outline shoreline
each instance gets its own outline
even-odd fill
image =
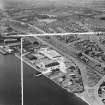
[[[23,62],[34,69],[34,70],[41,74],[41,75],[38,76],[41,76],[42,75],[47,78],[53,82],[55,84],[69,93],[73,94],[75,97],[79,98],[86,103],[88,104],[86,105],[89,105],[89,103],[83,98],[79,95],[77,94],[79,93],[74,93],[69,91],[63,87],[59,85],[59,84],[52,80],[48,77],[43,74],[39,71],[38,72],[37,68],[35,69],[35,68],[32,64],[27,61],[23,59]],[[15,54],[16,57],[21,60],[21,57],[17,54]],[[37,76],[36,74],[35,76]]]

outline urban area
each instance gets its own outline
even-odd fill
[[[58,8],[52,7],[44,8],[24,7],[24,4],[21,8],[19,3],[18,7],[14,4],[12,7],[7,6],[4,12],[0,11],[0,53],[5,56],[12,54],[21,60],[21,56],[24,62],[33,68],[38,71],[38,74],[34,76],[39,76],[43,75],[51,80],[56,84],[57,84],[62,88],[68,91],[73,93],[91,105],[105,105],[105,32],[105,12],[100,11],[96,10],[91,10],[88,8],[82,8],[76,7],[78,8],[68,7]],[[64,33],[64,35],[60,35],[60,33]]]

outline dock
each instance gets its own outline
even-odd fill
[[[0,48],[0,53],[4,55],[7,55],[7,52],[2,48]]]

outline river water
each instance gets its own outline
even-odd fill
[[[20,63],[19,59],[18,59],[14,56],[10,55],[6,56],[0,55],[0,105],[21,105],[21,92],[20,77],[20,69],[21,71],[20,67]]]
[[[37,77],[36,77],[32,74],[37,74],[37,71],[36,71],[32,68],[25,64],[24,65],[24,86],[24,105],[87,105],[86,103],[79,98],[78,98],[74,95],[65,91],[65,90],[60,87],[52,82],[52,81],[43,76]],[[20,71],[20,60],[15,57],[16,56],[10,55],[4,56],[0,55],[0,105],[21,105],[21,94]]]

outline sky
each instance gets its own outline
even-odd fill
[[[2,10],[6,1],[21,1],[26,2],[26,1],[30,3],[33,2],[31,3],[35,3],[35,5],[41,5],[39,4],[43,5],[52,3],[58,5],[70,5],[74,6],[72,5],[77,6],[83,6],[88,5],[88,6],[92,4],[94,5],[94,4],[98,6],[98,4],[101,5],[105,5],[105,0],[0,0],[0,7]]]

